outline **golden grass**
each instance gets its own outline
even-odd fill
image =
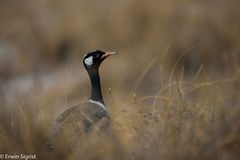
[[[54,159],[105,159],[143,159],[184,160],[188,159],[225,160],[240,160],[240,81],[240,63],[239,44],[240,40],[239,5],[239,0],[197,1],[189,0],[149,1],[137,0],[129,1],[125,0],[117,2],[109,1],[94,2],[76,1],[44,0],[40,1],[0,1],[0,153],[15,153],[36,154],[39,160]],[[71,106],[86,101],[89,94],[88,78],[82,67],[81,59],[83,54],[90,49],[114,50],[120,54],[102,64],[101,75],[105,100],[108,105],[112,119],[112,127],[106,132],[102,133],[97,130],[90,134],[80,137],[82,143],[76,147],[76,151],[69,153],[64,144],[54,155],[46,151],[46,143],[48,139],[48,132],[57,116]]]
[[[2,153],[23,153],[36,154],[39,159],[171,159],[223,159],[238,159],[240,155],[238,151],[239,147],[239,134],[240,130],[239,119],[239,91],[240,79],[223,79],[212,81],[203,82],[179,81],[168,81],[172,83],[164,85],[156,95],[140,97],[135,93],[127,100],[122,101],[121,98],[114,97],[114,92],[109,88],[109,92],[112,99],[110,108],[111,112],[112,122],[111,128],[106,132],[100,132],[97,130],[90,134],[80,136],[81,143],[77,146],[75,151],[69,153],[66,145],[64,145],[53,155],[46,150],[46,143],[48,139],[48,131],[57,114],[52,114],[57,108],[50,105],[46,106],[40,106],[37,101],[31,100],[37,97],[43,102],[42,95],[46,100],[50,97],[41,94],[41,89],[38,94],[30,93],[17,94],[11,101],[2,101],[1,108],[1,116],[0,149]],[[65,85],[61,89],[66,90]],[[66,93],[62,92],[64,98]]]

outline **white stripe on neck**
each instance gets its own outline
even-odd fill
[[[104,110],[107,111],[107,109],[105,105],[98,101],[93,101],[95,100],[90,99],[88,102],[96,104]]]

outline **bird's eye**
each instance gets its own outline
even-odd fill
[[[95,54],[94,53],[93,58],[98,58],[99,56],[99,54]]]

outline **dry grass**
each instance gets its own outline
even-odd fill
[[[105,0],[98,2],[47,0],[16,1],[2,0],[0,5],[0,153],[17,153],[36,154],[39,160],[52,159],[159,159],[169,160],[182,159],[236,160],[240,159],[240,117],[240,52],[239,47],[240,27],[239,0],[196,1],[190,0],[181,1],[177,0],[162,1],[124,0],[117,2]],[[102,65],[101,74],[105,100],[109,107],[112,119],[112,125],[110,129],[103,133],[96,131],[88,135],[84,135],[80,138],[82,142],[72,153],[68,153],[65,145],[54,155],[46,151],[46,142],[49,129],[58,115],[71,106],[87,101],[89,93],[89,84],[87,75],[82,67],[81,57],[87,50],[96,49],[119,51],[119,55],[111,58]]]
[[[116,96],[113,91],[111,99],[108,103],[110,107],[112,119],[112,126],[109,131],[103,133],[98,131],[80,137],[82,143],[70,154],[64,144],[56,154],[52,155],[46,150],[47,134],[51,124],[59,113],[67,107],[65,106],[57,106],[56,102],[51,102],[50,98],[64,97],[66,87],[61,84],[55,84],[55,91],[61,94],[47,95],[45,89],[32,89],[23,93],[15,94],[15,96],[10,98],[6,98],[1,101],[1,115],[0,150],[4,153],[31,153],[37,154],[38,159],[210,159],[237,159],[240,157],[239,153],[240,143],[239,135],[240,131],[239,116],[240,111],[239,104],[239,91],[240,83],[238,78],[201,82],[186,81],[183,79],[176,81],[172,81],[173,77],[171,75],[165,86],[164,84],[156,95],[140,97],[136,93],[131,97],[125,99],[124,93],[120,93]],[[144,77],[147,72],[145,69],[140,77]],[[75,86],[67,89],[71,92]],[[53,90],[54,86],[50,89]]]

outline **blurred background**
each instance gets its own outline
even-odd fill
[[[240,16],[238,7],[240,3],[236,0],[193,1],[189,0],[180,1],[176,0],[162,1],[151,0],[147,1],[141,0],[101,1],[94,1],[32,0],[19,1],[9,0],[0,0],[0,84],[1,92],[5,95],[9,93],[15,96],[16,92],[39,90],[50,99],[64,99],[61,97],[72,97],[80,99],[87,98],[89,94],[89,85],[88,78],[82,66],[82,58],[87,51],[97,49],[108,51],[117,51],[119,54],[106,61],[101,70],[104,93],[108,92],[107,88],[112,88],[114,93],[120,93],[124,96],[129,96],[133,91],[141,95],[147,95],[156,94],[163,84],[168,82],[170,75],[174,68],[173,76],[184,73],[184,79],[192,80],[196,74],[203,75],[207,81],[218,77],[225,78],[236,77],[239,72],[240,54],[239,44],[240,40]]]
[[[133,0],[111,1],[107,0],[99,1],[80,1],[44,0],[39,1],[35,0],[16,1],[12,0],[0,0],[0,68],[1,86],[6,82],[31,75],[39,76],[41,72],[44,77],[48,73],[52,73],[61,68],[65,68],[67,73],[71,72],[72,68],[67,65],[77,63],[81,66],[81,61],[84,54],[88,51],[94,49],[117,51],[119,55],[108,61],[103,68],[103,72],[107,70],[104,77],[113,85],[130,88],[129,87],[133,86],[141,72],[152,60],[156,61],[152,63],[160,63],[167,67],[166,72],[170,72],[176,60],[184,51],[189,50],[180,63],[185,69],[185,73],[190,76],[196,73],[200,66],[204,64],[204,70],[216,74],[223,74],[224,71],[231,71],[239,61],[240,23],[240,16],[238,7],[240,2],[236,0],[215,0],[210,2],[205,0],[197,1],[187,0],[181,1],[173,0],[167,1],[143,0],[137,1]],[[156,74],[157,71],[152,69],[151,76],[149,74],[145,80],[149,83],[153,84],[153,88],[158,89],[154,85],[158,82],[159,78]]]
[[[24,0],[20,1],[12,0],[0,0],[0,92],[1,118],[6,117],[3,121],[6,129],[10,126],[9,133],[16,129],[22,118],[13,118],[19,115],[18,106],[23,110],[23,116],[27,119],[24,123],[27,129],[32,129],[27,120],[31,122],[33,126],[44,127],[41,131],[46,132],[50,122],[58,115],[72,105],[87,100],[89,96],[90,86],[88,76],[82,65],[82,58],[88,50],[99,49],[105,51],[115,51],[119,53],[105,61],[101,68],[102,87],[106,101],[110,106],[111,113],[115,113],[124,106],[130,106],[140,97],[155,95],[161,95],[159,91],[172,82],[179,81],[193,83],[193,90],[200,86],[208,85],[214,89],[206,91],[207,95],[204,100],[197,100],[195,94],[186,97],[204,109],[207,113],[211,113],[206,103],[215,104],[224,96],[233,95],[234,99],[230,102],[226,102],[226,106],[237,106],[239,102],[239,82],[215,88],[208,83],[216,80],[229,79],[239,80],[240,76],[240,14],[239,9],[240,1],[236,0],[166,0],[123,0],[119,1],[113,0],[89,1],[77,0]],[[14,147],[8,143],[12,140],[14,144],[28,143],[33,141],[32,145],[36,144],[35,139],[40,131],[33,132],[36,137],[31,137],[19,128],[19,132],[23,132],[23,136],[16,140],[11,137],[5,141],[9,145],[8,152]],[[172,92],[162,95],[169,96],[171,100],[175,98],[174,96],[182,93],[180,84]],[[14,106],[17,113],[4,112]],[[191,87],[187,86],[182,90],[192,92]],[[164,106],[173,106],[176,104],[172,103]],[[199,118],[196,122],[205,122]],[[239,132],[231,132],[233,136]],[[155,99],[154,106],[158,105]],[[45,127],[41,125],[48,123]],[[153,138],[152,143],[157,140]],[[143,136],[138,132],[144,141]],[[30,111],[26,108],[30,106]],[[38,150],[38,145],[34,150]],[[6,113],[10,113],[7,117]]]

